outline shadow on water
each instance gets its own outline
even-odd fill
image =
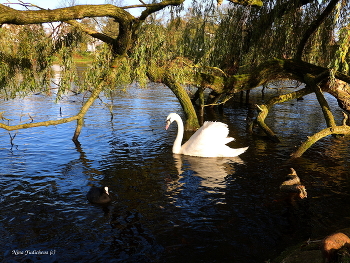
[[[325,126],[315,98],[308,95],[301,101],[276,105],[267,121],[281,139],[281,144],[276,144],[268,141],[258,134],[250,135],[246,133],[247,116],[251,113],[251,108],[234,103],[220,112],[216,111],[206,112],[205,119],[223,121],[229,125],[230,135],[237,139],[229,145],[233,147],[249,146],[248,151],[236,159],[216,158],[212,159],[172,155],[171,148],[176,132],[176,124],[169,132],[164,130],[166,115],[171,112],[181,113],[180,106],[170,91],[160,86],[153,86],[147,89],[139,89],[132,87],[127,91],[118,93],[114,100],[112,120],[108,109],[99,101],[88,113],[80,139],[81,145],[75,145],[70,139],[74,131],[74,122],[54,127],[44,127],[18,131],[14,142],[16,147],[10,147],[8,132],[0,131],[1,140],[0,151],[0,207],[1,261],[7,262],[263,262],[276,256],[287,246],[303,240],[320,238],[338,229],[349,225],[350,208],[349,187],[349,138],[325,138],[309,149],[303,157],[292,162],[288,161],[290,153],[309,135]],[[11,125],[24,120],[28,113],[35,121],[71,115],[78,110],[82,99],[79,95],[67,96],[57,104],[52,104],[52,98],[40,94],[1,103],[0,110],[11,116]],[[279,192],[279,186],[285,179],[291,166],[295,169],[308,191],[308,199],[293,199],[284,193]],[[92,205],[88,203],[85,196],[91,186],[106,186],[111,190],[112,202],[106,206]],[[341,115],[333,99],[328,97],[338,119]],[[257,102],[261,98],[251,93],[252,102]]]

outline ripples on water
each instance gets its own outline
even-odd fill
[[[1,130],[0,159],[0,209],[1,259],[5,262],[21,262],[29,259],[35,262],[261,262],[272,258],[287,246],[309,238],[316,239],[349,224],[349,138],[326,138],[309,149],[303,157],[292,163],[287,162],[290,153],[309,135],[325,127],[322,115],[314,97],[308,94],[303,101],[295,101],[276,105],[267,120],[272,129],[276,131],[282,142],[277,144],[268,141],[258,135],[250,135],[246,133],[247,106],[236,103],[224,109],[223,114],[217,111],[207,112],[206,119],[217,120],[230,124],[231,135],[237,139],[230,147],[251,146],[240,158],[211,160],[185,156],[173,156],[171,148],[176,132],[176,124],[168,131],[164,130],[166,116],[171,112],[182,113],[180,106],[170,91],[162,86],[153,86],[147,89],[130,88],[127,92],[118,92],[114,98],[113,120],[108,109],[99,100],[88,112],[80,139],[81,147],[75,146],[71,139],[74,133],[75,123],[10,132],[12,136],[16,135],[12,148],[8,132]],[[38,94],[21,99],[1,102],[0,111],[6,111],[4,116],[12,120],[11,124],[28,121],[31,117],[36,121],[71,116],[79,110],[83,98],[79,96],[67,96],[57,104],[52,103],[52,98]],[[277,190],[292,165],[307,187],[309,197],[294,204]],[[114,200],[108,207],[90,205],[84,196],[90,187],[108,185]],[[339,122],[342,115],[334,99],[328,96],[329,101]],[[54,255],[20,255],[37,250]],[[260,102],[260,90],[251,102]]]

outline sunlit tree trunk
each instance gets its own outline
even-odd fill
[[[189,96],[184,87],[175,81],[169,76],[166,76],[163,81],[165,85],[167,85],[172,91],[175,95],[179,101],[186,116],[185,129],[186,130],[195,130],[199,128],[199,124],[196,112],[191,100]]]

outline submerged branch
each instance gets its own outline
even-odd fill
[[[272,141],[279,143],[280,141],[276,134],[271,130],[265,122],[265,118],[267,117],[268,112],[269,112],[267,107],[265,106],[267,105],[256,105],[257,109],[258,109],[259,113],[256,120],[259,126],[266,134]]]
[[[83,118],[100,93],[102,91],[103,85],[100,85],[98,88],[94,89],[94,90],[89,98],[82,107],[77,115],[57,120],[51,120],[39,122],[32,122],[23,124],[13,125],[5,125],[7,124],[0,123],[0,128],[10,131],[31,128],[36,127],[49,126],[62,124],[77,120],[78,124],[75,132],[73,137],[73,141],[77,141],[79,135],[82,127]]]
[[[257,108],[259,112],[256,121],[258,125],[266,134],[272,141],[276,142],[280,142],[280,141],[276,134],[271,130],[265,122],[265,120],[272,106],[278,103],[280,103],[299,98],[311,93],[313,91],[309,88],[304,88],[302,89],[297,91],[282,95],[273,97],[265,104],[267,105],[256,105]]]
[[[305,81],[307,85],[311,86],[315,93],[318,101],[321,107],[326,123],[328,127],[332,127],[336,126],[335,120],[333,115],[328,104],[328,103],[323,95],[322,91],[319,85],[315,82],[315,78],[313,78],[310,74],[306,74],[305,77]]]
[[[350,126],[344,125],[340,126],[330,127],[324,129],[321,131],[311,136],[304,142],[302,144],[291,156],[292,159],[296,158],[301,157],[303,153],[319,140],[329,135],[335,134],[339,135],[350,134]]]
[[[22,129],[32,128],[35,127],[48,126],[61,124],[66,123],[79,119],[81,115],[79,114],[76,115],[71,117],[70,117],[57,120],[52,120],[40,122],[33,122],[24,124],[12,125],[8,125],[1,123],[0,124],[0,128],[10,131]]]

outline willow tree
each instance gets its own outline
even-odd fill
[[[232,5],[218,11],[209,4],[205,7],[199,6],[193,12],[192,17],[198,17],[193,24],[194,18],[186,20],[187,28],[192,34],[183,33],[183,46],[187,45],[186,58],[194,62],[193,67],[197,69],[192,84],[198,88],[198,98],[203,98],[203,91],[205,87],[211,89],[211,94],[206,101],[198,100],[202,106],[209,106],[224,103],[236,93],[252,89],[276,80],[285,79],[296,80],[305,84],[305,88],[294,92],[273,98],[265,104],[257,106],[258,114],[256,122],[272,140],[278,142],[279,138],[266,124],[264,120],[274,104],[283,102],[303,96],[310,93],[315,93],[324,115],[327,128],[312,136],[294,153],[293,157],[300,157],[306,149],[319,139],[330,134],[350,134],[350,129],[344,121],[339,127],[336,123],[322,92],[327,92],[336,97],[342,109],[348,114],[350,110],[350,82],[348,62],[349,30],[349,2],[337,0],[321,1],[302,0],[296,1],[281,1],[265,1],[262,6],[247,7],[236,5]]]
[[[52,55],[61,52],[62,61],[66,64],[63,83],[69,85],[74,77],[69,54],[79,42],[81,34],[86,34],[105,43],[104,48],[98,53],[85,82],[78,85],[91,91],[91,95],[76,116],[42,123],[34,123],[12,126],[1,124],[0,127],[9,130],[62,123],[75,120],[79,122],[73,139],[77,140],[85,113],[100,93],[107,87],[114,89],[117,85],[138,81],[142,85],[148,80],[164,83],[174,92],[187,115],[186,129],[194,129],[198,127],[198,120],[191,99],[184,89],[185,84],[199,88],[197,93],[201,107],[224,103],[235,93],[252,89],[276,79],[294,79],[306,84],[304,89],[272,99],[264,105],[256,106],[260,112],[256,120],[259,125],[273,140],[278,141],[278,137],[264,122],[269,111],[274,104],[286,101],[308,93],[315,93],[323,110],[328,129],[322,135],[337,133],[348,133],[348,125],[337,126],[322,93],[326,91],[336,97],[344,110],[349,111],[350,101],[348,66],[349,26],[349,2],[340,0],[318,1],[307,0],[289,1],[230,0],[230,6],[217,8],[223,1],[193,1],[190,11],[184,16],[171,10],[169,23],[159,22],[152,16],[162,9],[181,5],[183,0],[165,0],[155,3],[124,7],[112,5],[94,5],[76,6],[51,10],[37,10],[19,11],[4,5],[0,5],[0,24],[23,25],[39,25],[46,22],[61,21],[73,27],[71,31],[55,39],[51,45],[52,38],[48,39],[44,37],[43,30],[36,28],[36,36],[31,36],[27,30],[22,31],[26,38],[37,39],[35,47],[28,52],[16,53],[16,47],[1,50],[1,84],[9,94],[8,87],[12,87],[13,94],[18,94],[24,86],[37,87],[39,82],[44,83],[51,79],[47,69],[51,62]],[[113,30],[113,34],[97,30],[77,21],[86,17],[108,17],[118,23],[109,23],[109,27],[118,26],[118,30]],[[144,11],[136,18],[126,10],[133,7],[143,7]],[[304,145],[294,156],[299,156],[315,139]],[[211,88],[211,95],[205,100],[203,94],[205,88]],[[27,83],[23,80],[24,74],[28,74]],[[45,54],[46,59],[42,59],[38,54]],[[15,79],[13,86],[7,84]],[[62,92],[66,91],[63,84]]]
[[[136,79],[132,73],[134,64],[129,59],[137,42],[139,29],[149,16],[167,7],[181,5],[184,0],[166,0],[158,3],[146,4],[141,1],[141,5],[122,7],[109,4],[103,5],[80,5],[50,10],[46,10],[34,5],[21,3],[31,10],[17,10],[5,5],[0,5],[0,11],[1,37],[8,41],[1,41],[2,48],[0,52],[1,62],[0,66],[1,80],[0,85],[3,96],[11,97],[26,93],[39,87],[48,87],[51,76],[51,71],[50,67],[54,56],[60,56],[64,65],[64,71],[60,86],[59,94],[69,88],[74,78],[71,55],[74,48],[79,42],[79,34],[83,33],[101,41],[105,44],[101,52],[96,55],[96,60],[92,66],[84,84],[80,83],[82,87],[87,87],[91,94],[77,114],[71,117],[41,122],[34,122],[17,125],[9,125],[1,123],[0,127],[9,131],[40,126],[55,125],[76,120],[78,124],[72,140],[76,141],[81,131],[84,117],[87,111],[102,91],[107,87],[115,88],[116,85],[129,84]],[[116,36],[101,32],[77,21],[88,17],[109,17],[115,21],[114,26],[118,27]],[[67,33],[47,36],[41,24],[50,22],[63,22],[74,28]],[[130,14],[127,10],[136,7],[145,8],[138,19]],[[22,25],[38,25],[28,27]],[[168,85],[173,85],[170,79]]]
[[[9,97],[30,91],[38,87],[48,87],[51,76],[49,68],[52,63],[53,57],[58,56],[64,65],[62,79],[60,83],[58,95],[62,94],[69,88],[72,81],[77,82],[81,90],[86,89],[90,91],[91,95],[76,115],[66,118],[42,122],[35,122],[18,125],[12,125],[0,124],[0,129],[15,130],[45,125],[55,125],[76,120],[78,124],[72,140],[76,141],[80,133],[84,116],[99,94],[108,87],[113,90],[117,86],[130,84],[136,80],[142,85],[147,80],[159,81],[165,84],[172,90],[179,100],[187,116],[186,129],[195,129],[199,126],[195,110],[183,87],[188,81],[184,77],[191,79],[191,66],[185,66],[184,59],[178,59],[176,55],[154,55],[154,49],[160,48],[154,31],[147,35],[152,27],[152,15],[166,8],[180,6],[185,0],[164,0],[158,2],[152,0],[150,5],[142,1],[137,5],[120,7],[112,4],[100,5],[80,5],[50,10],[46,10],[31,4],[19,2],[29,10],[15,10],[11,4],[5,5],[0,5],[0,25],[4,25],[2,31],[8,30],[8,24],[16,32],[23,32],[23,35],[15,33],[12,43],[1,41],[2,46],[10,45],[10,49],[4,46],[0,52],[1,64],[0,69],[2,77],[0,84],[5,95]],[[82,44],[83,33],[102,42],[106,45],[96,55],[96,59],[88,72],[84,83],[80,82],[76,77],[71,55],[75,48]],[[52,22],[62,22],[71,26],[71,30],[55,32],[48,37],[41,25],[34,30],[32,26],[23,28],[23,25],[40,25]],[[102,18],[107,21],[104,30],[100,31],[86,23],[79,21],[85,18]],[[236,3],[246,5],[262,5],[261,0],[230,0]],[[135,17],[126,11],[136,7],[144,9],[139,17]],[[17,53],[19,49],[25,51]],[[23,41],[23,45],[17,43]],[[0,32],[6,35],[7,32]]]

